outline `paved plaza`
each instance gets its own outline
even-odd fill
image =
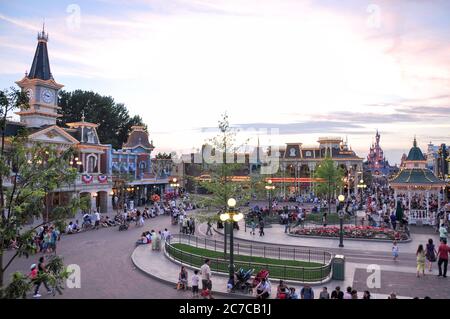
[[[145,227],[136,227],[133,222],[127,231],[119,232],[117,227],[89,231],[71,235],[63,235],[58,245],[58,254],[62,255],[66,264],[78,264],[81,269],[81,289],[65,289],[63,295],[55,298],[129,298],[133,299],[148,298],[191,298],[191,292],[174,290],[180,266],[166,257],[163,252],[153,252],[149,245],[135,247],[135,242],[144,230],[162,230],[167,227],[173,234],[179,233],[179,225],[172,225],[169,216],[159,216],[145,221]],[[346,257],[345,281],[330,280],[322,284],[313,285],[317,297],[323,286],[327,286],[330,292],[336,286],[346,287],[351,286],[359,292],[361,297],[363,290],[369,290],[375,298],[384,299],[393,291],[401,298],[423,297],[442,298],[450,296],[450,286],[446,279],[438,278],[436,264],[433,271],[423,278],[416,278],[416,268],[415,247],[429,238],[437,239],[436,234],[429,228],[420,228],[420,234],[413,233],[412,242],[400,244],[400,257],[397,262],[393,262],[390,251],[391,244],[345,240],[345,249],[338,248],[338,239],[317,239],[293,237],[285,234],[283,225],[276,225],[265,229],[265,236],[253,235],[241,225],[240,230],[235,232],[235,243],[253,241],[267,245],[284,245],[310,247],[326,250],[336,254],[342,254]],[[250,296],[235,296],[226,294],[227,275],[214,274],[213,279],[213,289],[219,298],[237,297],[242,298],[250,298]],[[16,258],[9,270],[7,276],[16,270],[27,272],[31,263],[35,263],[41,254],[37,254],[28,258]],[[367,271],[367,267],[374,264],[379,265],[381,272],[380,288],[367,288],[367,278],[372,274]],[[202,224],[197,227],[196,236],[205,237],[206,225]],[[215,230],[213,236],[209,236],[212,240],[223,241],[221,230]],[[301,285],[292,282],[290,286],[300,289]],[[272,282],[274,298],[276,282]],[[192,268],[188,274],[192,277]],[[44,295],[43,298],[53,298]]]

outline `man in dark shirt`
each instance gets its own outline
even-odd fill
[[[337,286],[334,291],[333,291],[331,295],[331,299],[343,299],[344,294],[342,293],[344,292],[340,291],[340,288],[341,287]]]
[[[39,293],[39,289],[41,285],[43,283],[48,292],[48,294],[52,294],[53,292],[47,284],[46,280],[44,279],[37,279],[35,285],[35,289],[33,297],[36,298],[42,297],[41,296]],[[44,258],[43,256],[39,258],[38,269],[38,276],[43,274],[47,272],[46,266],[45,263]]]

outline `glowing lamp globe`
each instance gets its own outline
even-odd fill
[[[229,198],[231,199],[228,199],[227,203],[229,207],[235,207],[236,205],[236,200],[233,198]]]

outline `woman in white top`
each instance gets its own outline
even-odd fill
[[[257,285],[256,290],[256,298],[259,299],[267,299],[269,298],[271,293],[271,289],[270,282],[264,278],[262,278],[261,282]]]

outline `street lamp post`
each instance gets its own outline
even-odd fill
[[[234,228],[233,226],[234,222],[238,222],[244,217],[242,213],[235,211],[236,201],[234,198],[230,198],[227,202],[228,207],[228,211],[220,215],[221,221],[225,223],[227,222],[229,223],[230,237],[230,242],[229,273],[230,282],[232,287],[234,286],[234,245],[233,232]]]
[[[170,185],[174,190],[174,195],[175,205],[176,207],[177,191],[177,190],[180,185],[181,184],[177,183],[177,178],[173,178],[170,183]]]
[[[363,200],[363,194],[364,190],[367,186],[364,182],[364,181],[362,178],[357,186],[357,187],[361,189],[361,197],[360,206],[362,206]]]
[[[70,160],[69,164],[73,167],[75,166],[77,170],[77,177],[75,178],[74,185],[74,192],[76,197],[78,198],[80,196],[78,196],[76,187],[78,175],[79,173],[80,167],[82,163],[78,157],[75,157]]]
[[[271,216],[272,212],[272,192],[275,188],[274,184],[273,186],[272,184],[272,180],[270,178],[267,182],[267,185],[265,185],[265,189],[269,192],[269,216]]]
[[[339,243],[339,247],[344,247],[343,242],[343,221],[344,217],[343,204],[345,197],[344,195],[340,195],[338,196],[339,204],[339,211],[338,211],[340,223],[340,232]]]

